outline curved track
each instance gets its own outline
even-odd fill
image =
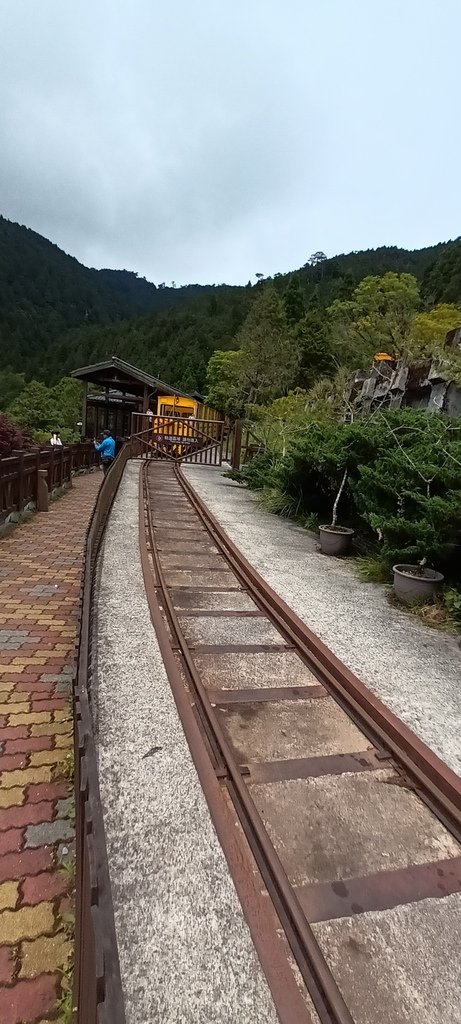
[[[351,993],[343,982],[349,966],[332,954],[324,923],[386,910],[461,891],[461,781],[342,665],[268,586],[237,550],[177,468],[163,462],[145,461],[140,478],[140,545],[149,606],[184,729],[282,1024],[299,1024],[318,1019],[325,1024],[356,1024],[375,1019],[369,1004],[375,995],[365,986]],[[390,1006],[379,1019],[396,1019]]]

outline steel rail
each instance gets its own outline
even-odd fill
[[[235,885],[242,904],[253,941],[264,970],[282,1024],[314,1024],[284,951],[280,950],[279,923],[268,901],[262,897],[251,856],[243,838],[235,827],[235,819],[230,811],[231,805],[224,801],[215,760],[210,756],[208,746],[196,713],[197,705],[184,684],[184,678],[172,644],[171,634],[166,627],[161,606],[162,594],[152,561],[152,544],[148,544],[149,522],[146,518],[144,497],[146,468],[140,475],[139,500],[139,539],[141,562],[149,610],[173,695],[199,779]]]
[[[210,747],[218,749],[222,762],[228,776],[226,780],[228,789],[257,865],[284,929],[287,939],[316,1011],[322,1024],[355,1024],[353,1019],[326,961],[257,810],[249,791],[242,778],[242,774],[223,732],[191,655],[168,590],[156,545],[152,510],[149,497],[147,481],[149,465],[147,461],[143,467],[143,485],[151,554],[155,569],[157,585],[161,592],[162,604],[167,616],[174,643],[180,650],[182,659]]]
[[[395,759],[397,769],[403,770],[417,795],[436,815],[456,838],[461,842],[461,779],[442,762],[440,758],[384,705],[323,643],[269,585],[249,562],[227,534],[178,467],[174,467],[176,477],[210,535],[258,606],[263,609],[279,630],[296,648],[309,668],[365,734],[376,744]]]

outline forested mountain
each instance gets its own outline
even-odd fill
[[[171,309],[194,296],[210,293],[214,287],[194,285],[181,289],[152,284],[129,271],[97,270],[87,268],[36,232],[0,217],[0,368],[7,366],[40,377],[49,372],[59,376],[60,366],[53,367],[52,351],[58,339],[62,339],[69,329],[105,324],[155,310]]]
[[[203,390],[207,363],[215,349],[235,349],[235,339],[252,305],[269,278],[253,286],[193,285],[177,288],[151,283],[129,271],[88,269],[37,233],[0,217],[0,373],[7,368],[52,384],[75,367],[116,354],[182,388]],[[275,274],[272,285],[282,297],[292,276],[300,286],[294,300],[318,316],[336,300],[348,300],[363,277],[391,272],[413,274],[422,285],[421,296],[428,306],[441,302],[461,302],[461,243],[446,243],[413,252],[389,246],[327,259],[323,253],[315,253],[301,269],[292,275]]]
[[[434,246],[412,251],[393,247],[380,247],[374,250],[365,250],[339,255],[326,260],[323,253],[315,253],[309,262],[297,272],[307,296],[315,294],[321,305],[327,306],[336,299],[349,298],[354,288],[365,276],[380,276],[388,272],[413,274],[418,281],[422,281],[429,268],[449,249],[451,243],[440,243]],[[461,299],[461,280],[459,286],[459,296]]]

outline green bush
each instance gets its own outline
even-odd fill
[[[362,535],[375,539],[378,556],[386,569],[396,562],[416,563],[423,559],[443,570],[452,581],[461,580],[461,422],[410,410],[360,417],[352,424],[326,422],[307,424],[304,435],[289,444],[284,458],[269,451],[256,457],[242,472],[242,477],[253,488],[277,488],[284,499],[279,501],[280,508],[293,507],[303,517],[317,516],[320,522],[330,523],[335,498],[345,471],[348,475],[338,506],[338,524],[355,527]],[[276,510],[277,502],[272,494],[271,505]]]
[[[281,489],[296,500],[303,514],[316,514],[323,523],[331,523],[333,506],[345,469],[348,475],[341,497],[338,520],[344,525],[354,525],[357,521],[357,511],[355,505],[353,489],[358,477],[358,466],[373,459],[377,441],[377,428],[369,421],[369,429],[363,429],[365,421],[349,425],[335,423],[313,423],[308,426],[304,437],[291,445],[278,471]]]
[[[445,588],[443,595],[443,601],[446,608],[451,617],[456,624],[457,625],[461,626],[461,591],[454,588]]]
[[[254,455],[252,459],[242,467],[238,475],[240,481],[246,483],[250,489],[262,489],[266,487],[277,487],[279,483],[279,468],[280,459],[272,452],[268,451],[264,451]]]

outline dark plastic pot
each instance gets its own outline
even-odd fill
[[[408,604],[429,602],[435,595],[438,588],[445,578],[440,572],[426,568],[421,572],[417,566],[401,564],[393,566],[394,578],[394,592],[400,600]]]
[[[350,553],[352,538],[354,534],[353,529],[343,527],[322,525],[319,529],[320,544],[322,552],[327,554],[339,556]]]

